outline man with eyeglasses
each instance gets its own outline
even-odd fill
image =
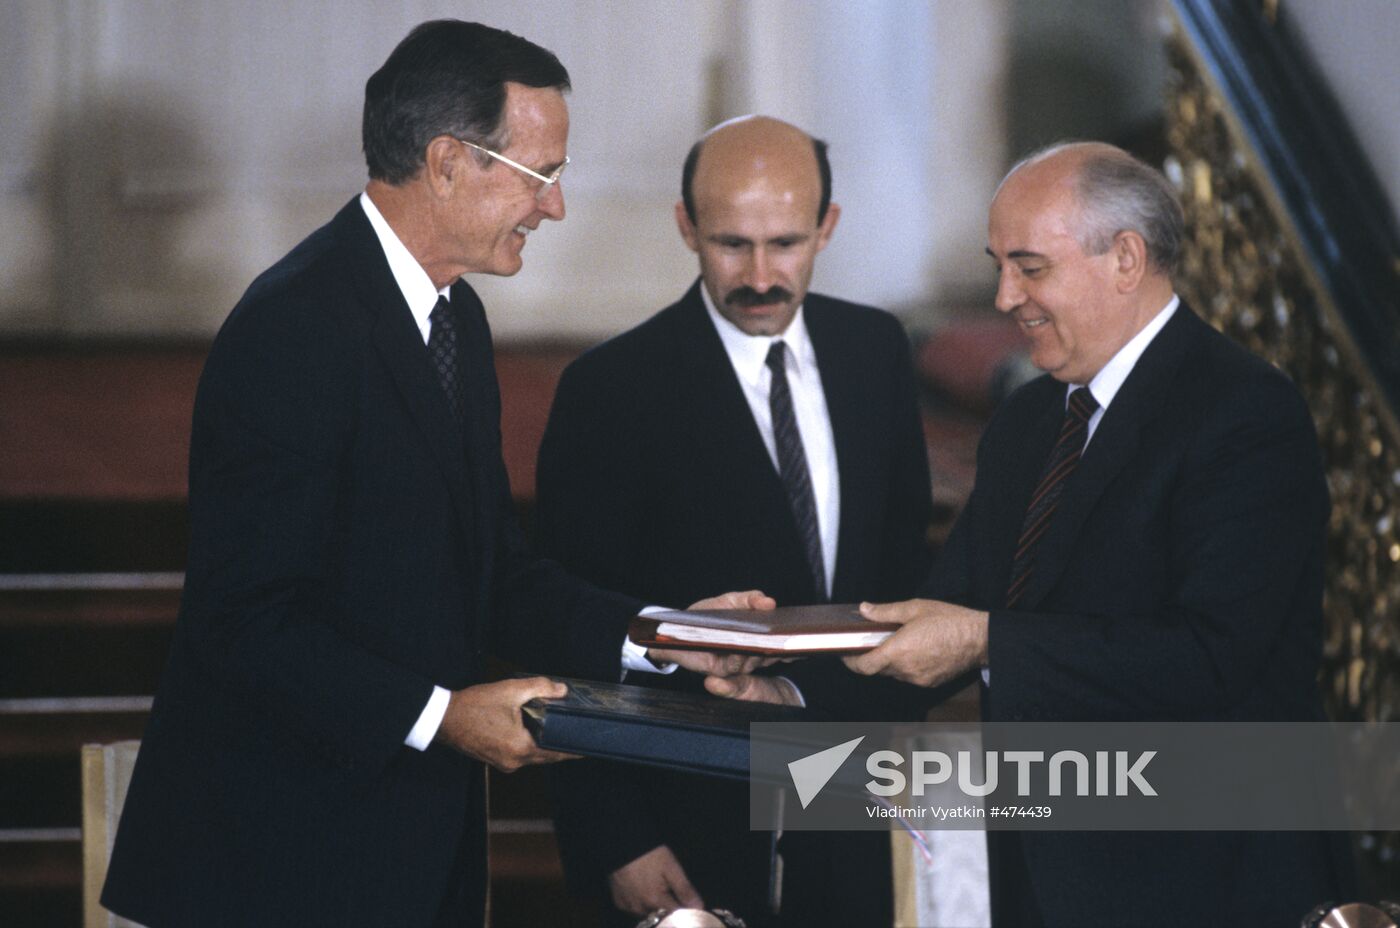
[[[415,28],[366,84],[363,135],[370,180],[364,192],[254,282],[222,328],[211,350],[195,404],[190,463],[191,538],[184,595],[175,640],[131,783],[102,901],[110,910],[149,926],[480,926],[485,903],[484,763],[506,771],[563,758],[537,748],[521,723],[520,706],[531,698],[563,695],[563,687],[543,677],[483,683],[487,653],[502,654],[530,668],[617,681],[625,669],[654,672],[667,657],[627,643],[624,629],[641,602],[593,588],[524,553],[500,450],[498,397],[487,318],[464,273],[514,275],[529,233],[565,214],[559,178],[566,163],[568,73],[551,53],[511,33],[446,19]],[[758,605],[761,596],[733,595],[712,605]],[[725,661],[701,655],[674,658],[723,670]]]
[[[927,565],[925,534],[931,515],[930,484],[907,338],[897,320],[885,312],[808,292],[817,256],[827,245],[839,219],[825,143],[776,118],[747,117],[720,124],[696,143],[685,163],[675,216],[683,241],[699,258],[700,277],[673,306],[576,360],[561,380],[540,455],[536,527],[541,549],[588,579],[659,602],[694,600],[691,590],[760,587],[785,605],[904,598],[913,592]],[[888,925],[893,919],[888,835],[789,833],[779,842],[777,867],[770,835],[749,832],[747,785],[589,761],[556,769],[556,821],[566,872],[575,891],[612,901],[611,925],[629,925],[650,909],[701,905],[736,911],[751,927]],[[925,694],[893,684],[879,697],[863,692],[845,706],[855,717],[893,718],[921,712]],[[860,681],[831,660],[791,668],[794,674],[820,673],[859,692]],[[700,677],[681,672],[646,677],[654,685],[700,691]]]

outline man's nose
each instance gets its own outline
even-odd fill
[[[759,293],[765,293],[773,284],[773,272],[771,260],[763,247],[755,247],[750,258],[746,283],[750,287]]]
[[[543,196],[537,198],[538,208],[547,218],[557,221],[562,221],[565,217],[565,208],[564,195],[562,189],[562,181],[557,180],[544,192]]]
[[[1009,269],[1003,269],[999,274],[995,303],[997,310],[1007,314],[1022,304],[1025,299],[1024,293],[1020,285],[1019,276]]]

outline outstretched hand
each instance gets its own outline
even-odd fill
[[[966,670],[987,663],[989,614],[938,600],[915,599],[897,603],[883,604],[861,603],[860,614],[870,621],[895,623],[903,626],[878,647],[862,654],[848,656],[842,659],[848,668],[863,675],[886,675],[905,682],[931,688],[950,680]]]
[[[647,654],[653,661],[675,663],[688,670],[714,677],[727,677],[739,674],[747,674],[760,667],[774,662],[773,659],[734,652],[719,652],[649,648]],[[764,611],[776,608],[776,600],[757,590],[731,592],[704,599],[692,604],[689,609],[747,609]]]

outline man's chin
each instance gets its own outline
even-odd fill
[[[1075,370],[1071,369],[1067,361],[1063,359],[1055,359],[1054,363],[1049,365],[1040,363],[1033,353],[1030,359],[1033,365],[1056,380],[1066,384],[1086,384],[1088,379],[1081,379]]]
[[[523,267],[523,258],[518,253],[510,257],[499,260],[485,273],[495,276],[508,277],[516,275]]]
[[[1059,379],[1059,374],[1067,368],[1069,360],[1064,351],[1037,343],[1035,339],[1031,339],[1027,349],[1030,362],[1041,371]]]

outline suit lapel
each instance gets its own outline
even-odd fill
[[[1021,601],[1025,607],[1034,607],[1053,588],[1073,553],[1074,544],[1095,504],[1115,476],[1132,458],[1137,447],[1141,423],[1119,404],[1124,398],[1120,393],[1102,419],[1073,474],[1066,484],[1052,519],[1037,547],[1033,572]]]
[[[491,576],[494,570],[496,500],[506,489],[495,485],[500,473],[501,458],[499,428],[500,403],[492,340],[483,305],[473,289],[460,280],[451,289],[451,302],[458,324],[460,369],[466,380],[465,401],[467,470],[476,507],[475,517],[471,526],[475,531],[475,543],[470,547],[482,561],[477,567],[485,578]],[[484,582],[477,585],[482,594],[489,592],[490,584]],[[490,615],[483,602],[479,615]]]
[[[1004,484],[1008,489],[1007,494],[992,499],[994,506],[993,527],[989,537],[998,540],[992,563],[998,565],[999,573],[995,581],[999,604],[1010,582],[1012,563],[1032,494],[1038,484],[1061,427],[1064,411],[1064,386],[1047,377],[1027,388],[1043,391],[1046,395],[1035,407],[1022,426],[1009,430],[1017,449],[1004,457],[1010,462]],[[999,485],[993,474],[988,474],[989,485]]]
[[[445,395],[433,372],[421,333],[392,275],[382,249],[357,200],[352,200],[337,218],[345,240],[355,258],[351,263],[351,273],[373,317],[373,343],[395,384],[408,413],[425,438],[443,474],[462,523],[470,538],[473,508],[471,494],[466,477],[462,433],[452,415]]]
[[[876,441],[865,426],[871,419],[861,414],[868,396],[865,387],[871,381],[856,368],[857,357],[845,343],[833,317],[827,313],[820,298],[809,293],[804,305],[804,316],[816,357],[837,460],[839,493],[837,553],[831,587],[834,601],[844,601],[853,548],[860,526],[856,518],[848,518],[846,514],[871,512],[879,474],[870,473],[870,451]]]
[[[736,475],[724,497],[725,505],[768,526],[794,588],[811,588],[810,571],[785,490],[723,344],[704,307],[697,282],[680,302],[678,350],[674,362],[684,371],[695,433],[710,436],[723,463],[715,465]]]
[[[676,359],[688,369],[698,432],[716,436],[717,444],[741,472],[753,475],[766,489],[785,497],[781,482],[725,348],[708,316],[700,296],[698,281],[682,300],[680,351]]]
[[[1051,523],[1037,547],[1034,571],[1021,602],[1026,608],[1034,608],[1053,588],[1073,554],[1074,544],[1098,500],[1120,471],[1135,457],[1141,434],[1162,407],[1166,391],[1187,350],[1199,321],[1183,302],[1168,323],[1146,348],[1104,415],[1065,489]]]

